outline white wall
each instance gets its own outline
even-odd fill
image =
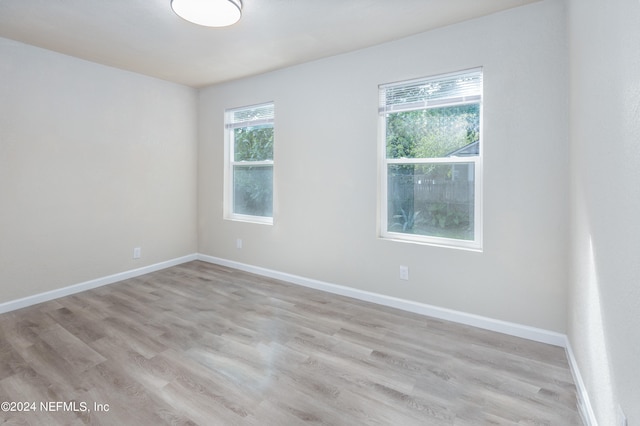
[[[0,303],[133,269],[192,253],[196,250],[196,122],[197,94],[193,89],[106,67],[0,38]],[[131,252],[135,246],[142,247],[142,258],[134,262]]]
[[[564,2],[546,1],[367,49],[205,89],[200,92],[199,127],[199,253],[336,284],[560,332],[565,332],[568,228],[568,186],[567,61]],[[484,252],[476,252],[381,240],[376,237],[377,193],[377,84],[476,67],[484,66]],[[276,122],[275,173],[275,222],[272,226],[223,221],[223,113],[226,108],[248,105],[275,100]],[[410,282],[398,280],[399,264],[410,266]],[[236,250],[236,238],[243,238],[244,248]]]
[[[600,425],[617,425],[618,403],[628,417],[629,425],[640,425],[640,127],[640,2],[636,0],[569,0],[571,102],[571,179],[572,266],[568,334]]]
[[[198,104],[195,90],[0,39],[0,303],[196,252],[383,294],[568,333],[600,425],[615,424],[619,403],[632,424],[640,423],[640,261],[640,184],[640,3],[636,0],[569,0],[569,51],[566,46],[564,2],[549,0],[384,45],[202,90]],[[480,253],[379,240],[376,236],[377,84],[478,66],[485,69],[485,148],[484,251]],[[274,226],[222,221],[223,109],[268,101],[276,101],[276,217]],[[398,280],[398,264],[410,265],[410,282]],[[135,245],[144,248],[141,260],[130,258]],[[245,240],[242,251],[235,248],[236,237]]]

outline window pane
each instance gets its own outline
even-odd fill
[[[273,166],[268,165],[266,166],[235,165],[233,168],[234,190],[234,198],[233,213],[246,215],[272,217],[273,182]]]
[[[386,152],[387,158],[395,159],[404,158],[435,158],[478,155],[479,149],[480,107],[478,103],[427,109],[386,114]]]
[[[234,129],[234,161],[260,161],[273,159],[273,125],[269,124],[268,125],[244,127]]]
[[[392,232],[468,240],[474,240],[474,163],[439,163],[437,164],[426,164],[388,165],[388,231]]]

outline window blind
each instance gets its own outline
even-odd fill
[[[482,70],[478,68],[439,76],[434,78],[419,79],[397,83],[392,83],[379,86],[379,113],[383,114],[429,108],[451,104],[478,102],[482,95]]]
[[[225,127],[228,129],[251,126],[256,126],[270,124],[274,124],[274,106],[273,102],[268,104],[259,105],[251,107],[227,111],[228,117]]]

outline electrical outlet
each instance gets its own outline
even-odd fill
[[[133,259],[139,259],[141,256],[141,248],[139,247],[137,247],[133,249]]]
[[[237,237],[236,244],[236,248],[238,249],[242,249],[243,245],[243,243],[242,239],[238,238]]]
[[[409,280],[409,268],[408,266],[400,265],[399,272],[399,278],[402,280]]]

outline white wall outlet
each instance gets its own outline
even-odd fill
[[[243,243],[242,239],[238,238],[236,240],[236,248],[238,249],[242,249],[243,245]]]
[[[404,265],[400,265],[399,272],[399,278],[402,280],[409,280],[409,267]]]
[[[137,259],[141,258],[141,248],[139,247],[137,247],[133,249],[133,259]]]

